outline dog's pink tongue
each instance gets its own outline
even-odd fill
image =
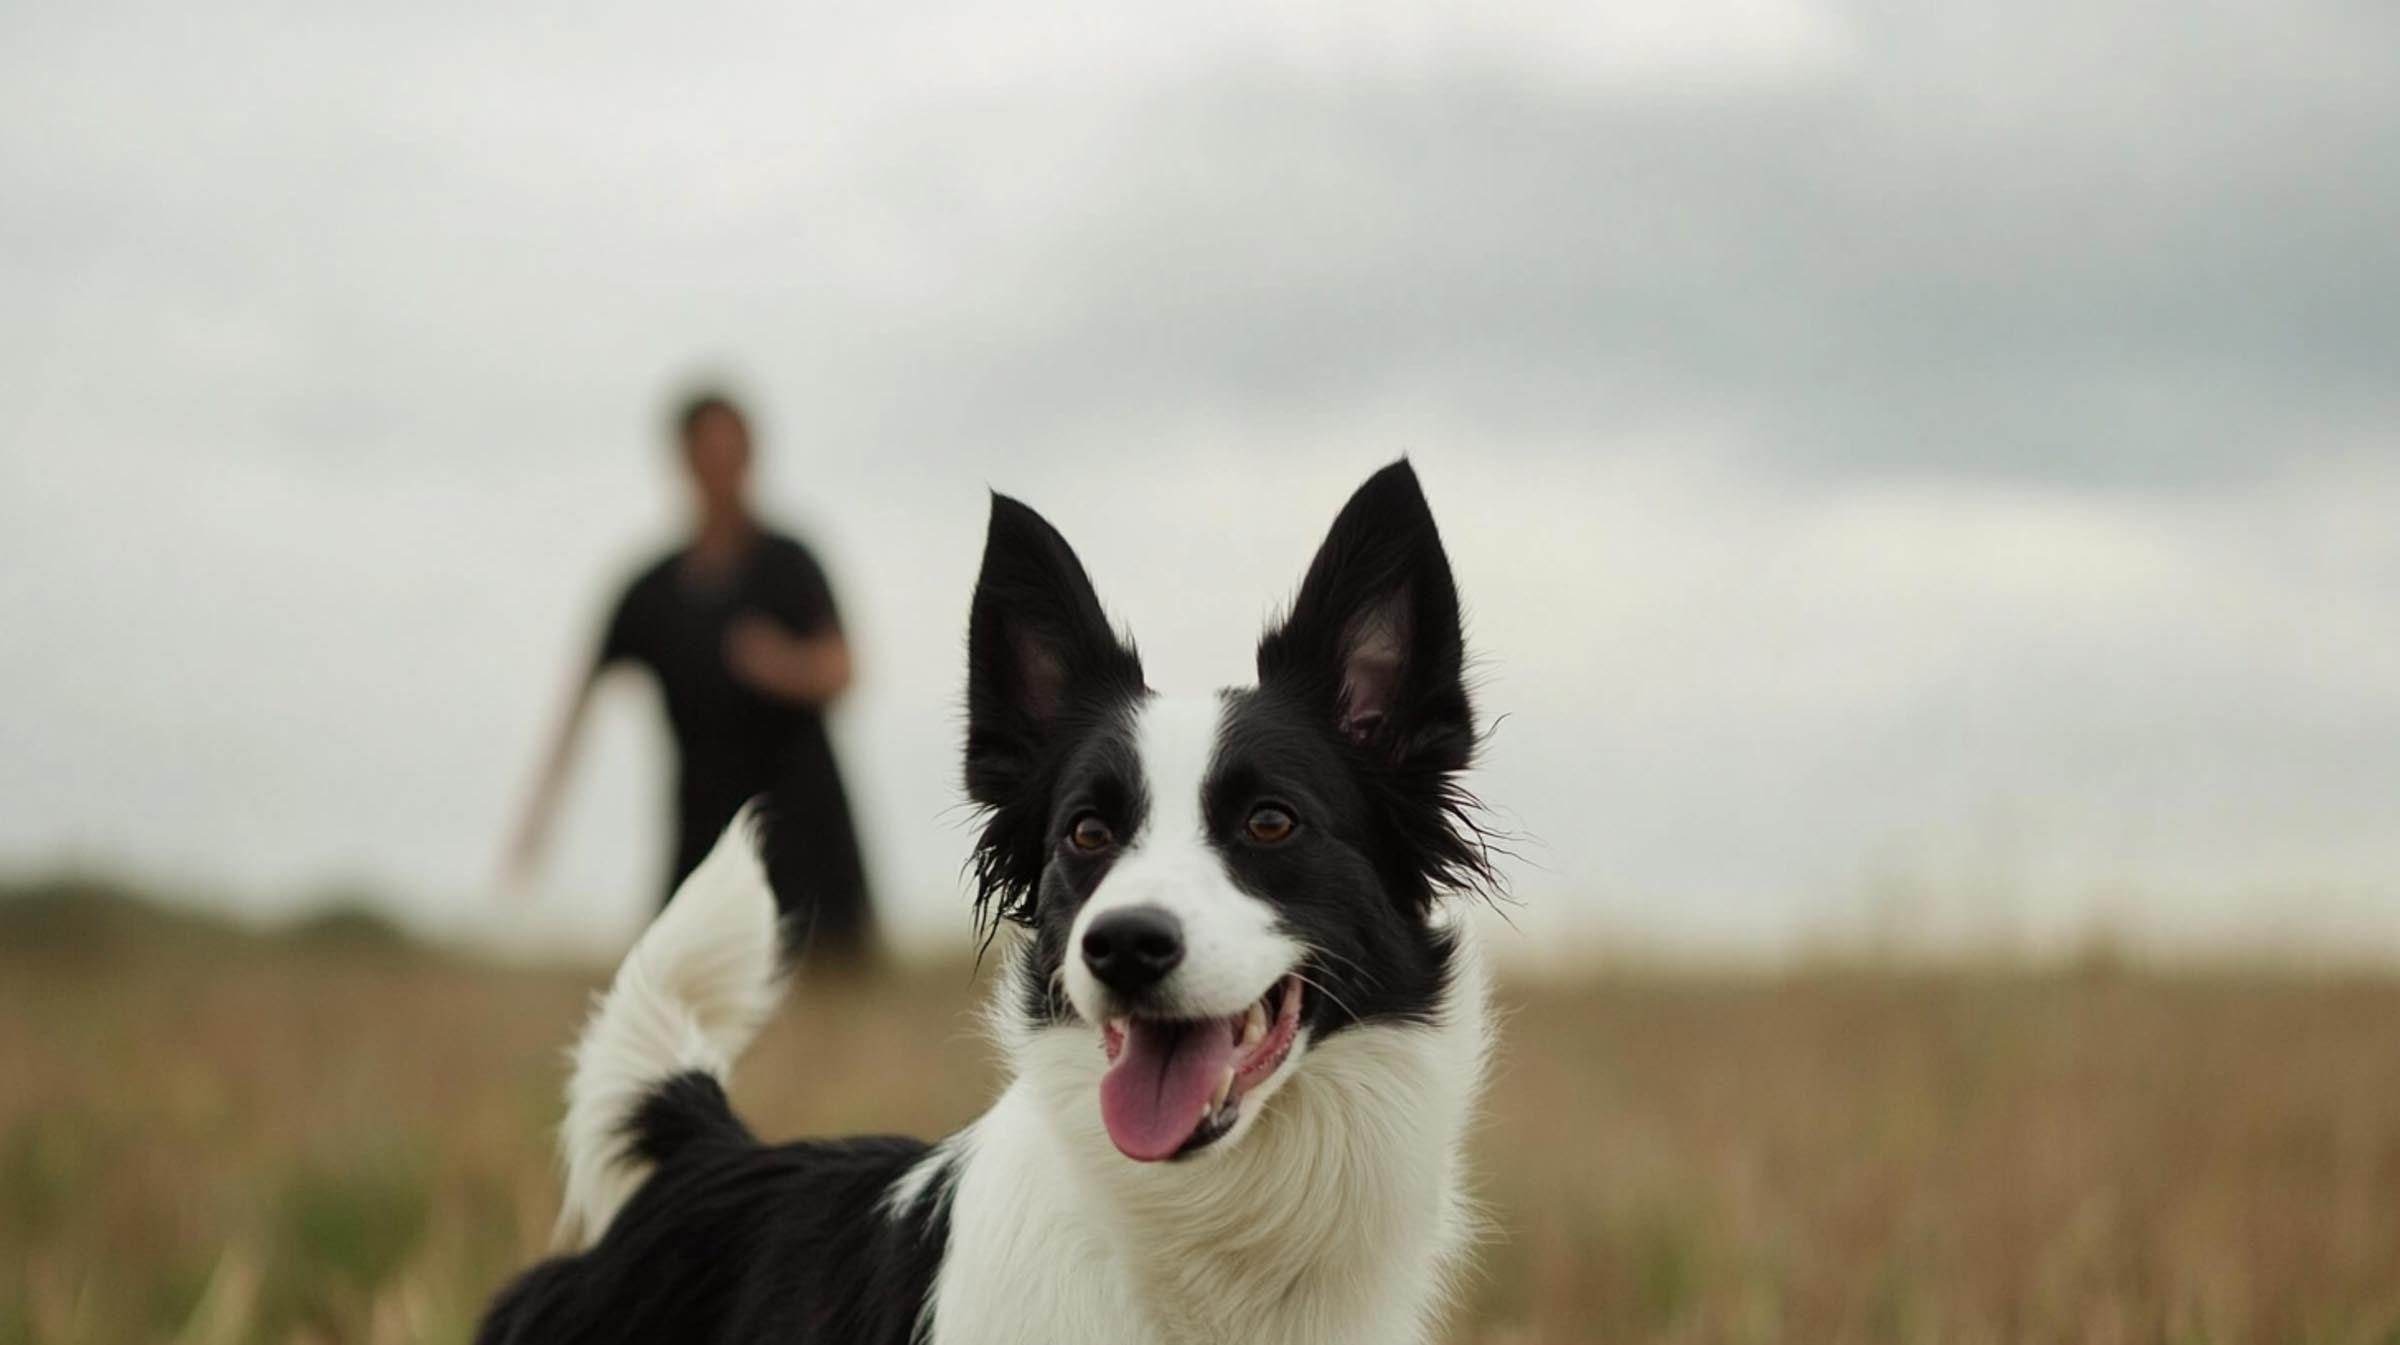
[[[1160,1161],[1176,1154],[1198,1129],[1208,1105],[1232,1061],[1236,1045],[1234,1026],[1229,1020],[1167,1024],[1135,1019],[1127,1022],[1122,1050],[1100,1084],[1102,1116],[1113,1142],[1127,1157],[1144,1162]]]

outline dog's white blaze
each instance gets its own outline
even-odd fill
[[[1145,820],[1078,916],[1067,947],[1080,948],[1083,934],[1101,914],[1131,906],[1157,905],[1174,915],[1183,927],[1185,959],[1162,987],[1164,1003],[1191,1018],[1238,1014],[1262,996],[1299,962],[1301,947],[1280,930],[1273,907],[1237,886],[1207,834],[1201,798],[1227,706],[1223,697],[1155,697],[1138,708],[1135,737],[1149,806]],[[1107,994],[1079,957],[1070,955],[1064,965],[1069,996],[1088,1023],[1100,1021]]]

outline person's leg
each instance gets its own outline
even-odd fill
[[[690,826],[678,826],[667,867],[665,886],[658,902],[662,910],[671,902],[683,883],[707,856],[709,842]]]
[[[810,967],[818,969],[860,969],[871,965],[877,952],[866,883],[846,808],[828,807],[822,794],[806,803],[780,803],[770,811],[766,855],[769,880]]]
[[[807,948],[812,961],[820,965],[839,964],[857,966],[873,961],[875,953],[870,907],[863,883],[855,878],[822,888],[815,901]]]
[[[687,784],[678,797],[672,846],[665,890],[661,899],[661,908],[671,901],[684,880],[705,860],[737,812],[743,800],[707,796]]]

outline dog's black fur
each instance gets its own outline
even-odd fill
[[[788,1342],[908,1345],[948,1237],[946,1174],[927,1199],[891,1218],[878,1208],[893,1181],[928,1152],[923,1142],[894,1136],[764,1146],[735,1118],[717,1082],[689,1073],[661,1083],[629,1127],[637,1152],[658,1165],[592,1250],[537,1265],[498,1297],[477,1337],[479,1345],[575,1342],[581,1345],[661,1345],[666,1342]]]

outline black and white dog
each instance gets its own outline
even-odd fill
[[[746,824],[738,824],[631,952],[577,1047],[563,1139],[568,1174],[561,1240],[584,1250],[537,1266],[499,1296],[480,1334],[484,1342],[792,1342],[796,1345],[1345,1345],[1406,1345],[1431,1334],[1473,1231],[1461,1150],[1490,1038],[1481,961],[1449,895],[1490,882],[1485,849],[1458,777],[1476,748],[1455,582],[1413,470],[1399,462],[1370,478],[1338,516],[1286,619],[1259,643],[1257,686],[1185,698],[1154,693],[1066,541],[1030,508],[996,496],[970,622],[966,788],[986,814],[976,853],[980,911],[1008,936],[992,1015],[1012,1079],[989,1112],[939,1144],[892,1138],[762,1145],[729,1110],[721,1081],[778,999],[777,919]]]

